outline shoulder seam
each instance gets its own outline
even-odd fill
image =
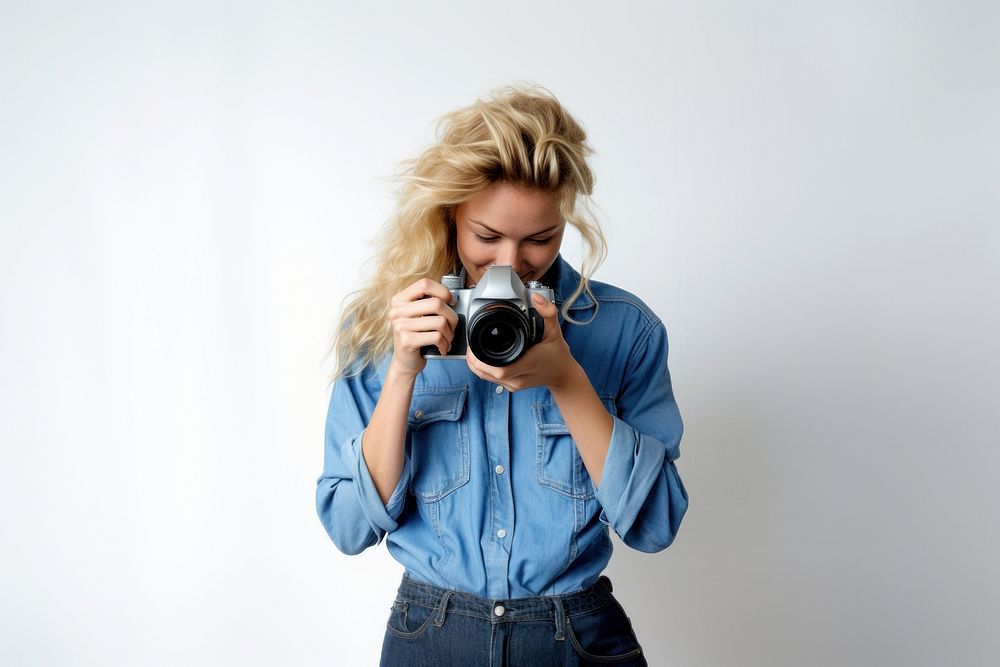
[[[635,298],[630,298],[627,296],[614,295],[616,296],[600,296],[595,298],[599,302],[616,302],[625,303],[636,309],[643,317],[646,321],[648,327],[661,323],[660,318],[654,313],[646,305]]]
[[[653,331],[658,327],[664,327],[663,323],[657,318],[653,318],[656,320],[650,322],[640,335],[633,346],[625,365],[626,369],[631,367],[635,358],[647,347],[648,341]]]

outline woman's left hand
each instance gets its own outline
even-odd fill
[[[562,335],[557,315],[557,306],[539,294],[532,294],[532,303],[544,320],[544,330],[542,340],[533,346],[515,363],[505,367],[498,367],[487,365],[474,356],[470,348],[465,356],[470,370],[479,377],[485,380],[502,386],[511,391],[537,386],[558,387],[569,377],[571,368],[576,364],[568,345]]]

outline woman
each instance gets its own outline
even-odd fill
[[[612,552],[609,526],[631,547],[653,553],[670,545],[687,507],[687,495],[675,467],[682,427],[667,368],[667,335],[663,324],[637,297],[588,278],[604,256],[604,237],[584,204],[594,184],[585,132],[552,95],[542,89],[508,88],[440,119],[439,141],[409,163],[398,209],[383,237],[373,281],[347,304],[336,343],[339,365],[326,424],[325,466],[317,488],[317,512],[335,545],[353,555],[387,538],[388,550],[406,569],[388,620],[382,652],[382,665],[510,665],[647,664],[626,614],[615,599],[604,571]],[[467,288],[477,284],[492,265],[509,265],[522,281],[539,281],[554,291],[555,303],[535,293],[530,304],[543,318],[543,336],[514,363],[500,367],[486,365],[469,350],[463,360],[425,358],[428,347],[447,355],[460,328],[451,290],[440,283],[442,275],[461,272]],[[581,276],[558,254],[566,224],[575,226],[589,249]]]

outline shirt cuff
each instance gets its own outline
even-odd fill
[[[602,508],[599,518],[602,522],[611,526],[619,536],[623,536],[630,530],[663,468],[665,451],[656,441],[645,437],[618,417],[613,416],[614,422],[612,435],[602,471],[600,485],[596,492],[597,498]]]
[[[365,461],[362,447],[364,431],[346,444],[350,451],[350,462],[354,475],[355,487],[360,505],[366,517],[380,540],[385,533],[394,531],[398,526],[397,519],[402,511],[409,483],[410,473],[409,459],[405,457],[399,482],[390,497],[387,503],[383,504]]]

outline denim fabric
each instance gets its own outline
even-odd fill
[[[332,541],[345,553],[355,554],[386,539],[390,553],[415,579],[493,599],[572,593],[596,583],[612,553],[609,527],[630,547],[647,552],[661,551],[672,542],[689,502],[676,467],[683,427],[667,368],[668,343],[665,326],[638,298],[619,288],[592,281],[593,299],[585,294],[571,307],[572,318],[590,323],[577,325],[561,319],[562,334],[615,423],[598,488],[594,485],[558,407],[547,387],[535,387],[511,393],[474,375],[463,360],[429,360],[416,382],[410,406],[402,476],[388,502],[383,504],[371,478],[361,448],[364,431],[380,393],[389,358],[336,381],[327,414],[324,468],[316,489],[317,512]],[[578,285],[579,274],[560,257],[545,278],[560,306]]]
[[[602,575],[594,586],[570,595],[518,598],[507,600],[488,599],[462,592],[439,588],[404,575],[387,622],[380,664],[384,667],[517,667],[599,665],[610,664],[636,666],[647,664],[628,617],[613,595],[610,579]]]

